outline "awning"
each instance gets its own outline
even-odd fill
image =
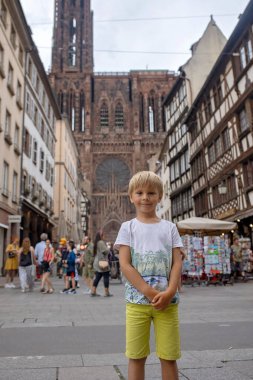
[[[179,232],[184,232],[184,233],[188,232],[199,231],[205,232],[206,231],[217,231],[222,232],[229,231],[233,230],[237,228],[237,223],[232,222],[206,218],[197,217],[193,217],[178,222],[177,225]]]
[[[10,229],[9,228],[9,226],[4,224],[0,223],[0,228]]]

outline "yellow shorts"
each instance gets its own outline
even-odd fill
[[[156,353],[159,358],[166,360],[176,360],[181,357],[180,346],[179,321],[178,316],[178,305],[169,305],[165,310],[161,311],[156,310],[150,305],[145,305],[126,303],[126,357],[133,359],[139,359],[147,357],[150,353],[150,347],[149,343],[150,339],[150,333],[151,321],[153,321],[154,327],[156,346]]]

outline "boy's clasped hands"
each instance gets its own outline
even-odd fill
[[[153,288],[151,288],[149,299],[151,301],[151,305],[157,310],[164,310],[170,304],[172,299],[174,295],[168,287],[165,291],[159,291]]]

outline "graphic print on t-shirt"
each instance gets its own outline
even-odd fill
[[[160,222],[151,224],[143,223],[135,218],[122,224],[115,243],[115,248],[119,249],[120,245],[126,245],[130,247],[132,265],[149,285],[161,291],[165,290],[168,286],[168,282],[172,264],[172,249],[175,247],[183,247],[183,245],[175,224],[165,220],[160,220]],[[126,280],[125,289],[126,291],[125,296],[126,302],[141,304],[150,304],[150,301],[130,283]],[[178,294],[173,298],[172,303],[178,303]]]

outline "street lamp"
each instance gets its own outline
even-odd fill
[[[220,195],[223,195],[227,193],[227,187],[225,181],[224,181],[218,185],[218,191]]]

